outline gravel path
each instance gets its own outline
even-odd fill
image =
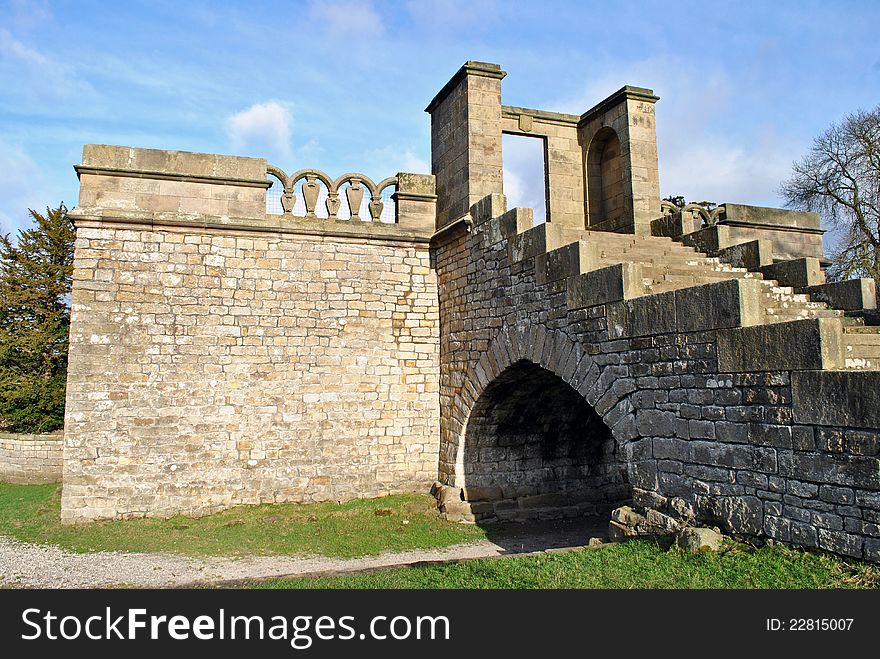
[[[374,556],[350,558],[294,556],[208,557],[190,557],[172,554],[101,552],[82,554],[69,552],[54,546],[27,544],[0,535],[0,587],[25,588],[96,588],[118,586],[145,588],[179,587],[288,576],[307,576],[332,575],[427,562],[474,559],[526,553],[583,545],[591,535],[601,534],[601,530],[582,524],[545,524],[540,527],[516,525],[491,535],[489,540],[437,549],[389,552]]]
[[[71,553],[53,546],[26,544],[0,536],[0,584],[7,587],[42,588],[97,588],[121,585],[142,588],[178,587],[202,583],[212,583],[276,577],[314,575],[322,573],[336,574],[422,562],[491,557],[506,553],[499,546],[487,541],[466,545],[458,545],[439,550],[419,550],[356,558],[258,556],[250,557],[188,557],[170,554],[103,552],[84,554]]]

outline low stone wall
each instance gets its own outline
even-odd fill
[[[22,434],[0,433],[0,482],[23,484],[35,484],[57,482],[61,481],[62,467],[63,434]]]

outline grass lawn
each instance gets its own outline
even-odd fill
[[[419,495],[395,496],[338,503],[244,506],[201,518],[142,519],[93,523],[74,527],[60,525],[60,485],[22,485],[0,484],[0,534],[26,542],[56,545],[77,552],[105,551],[168,552],[192,555],[233,555],[308,554],[349,557],[420,548],[442,547],[484,538],[480,528],[448,522],[436,516],[434,498]]]
[[[831,588],[880,588],[880,567],[848,561],[825,554],[809,553],[777,546],[756,549],[740,546],[715,554],[691,555],[675,548],[665,552],[656,542],[634,541],[629,543],[555,554],[479,560],[389,570],[354,576],[307,579],[270,580],[252,587],[261,588],[346,588],[365,589],[388,588],[396,589],[423,588],[607,588],[620,589],[643,588],[779,588],[802,589]]]

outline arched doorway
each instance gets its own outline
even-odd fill
[[[568,384],[556,375],[532,362],[521,360],[511,365],[486,387],[472,409],[465,429],[463,459],[464,493],[478,521],[550,519],[564,517],[603,515],[631,497],[624,464],[610,430],[591,406]]]
[[[588,150],[586,167],[588,182],[588,228],[595,227],[613,230],[620,218],[625,214],[625,183],[621,153],[621,144],[617,133],[608,126],[598,131],[591,142]]]

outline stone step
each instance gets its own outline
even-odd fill
[[[877,370],[880,365],[880,361],[876,360],[855,358],[845,358],[845,366],[846,370],[859,371],[872,371]]]
[[[880,360],[880,344],[864,345],[847,343],[845,347],[845,353],[847,358],[866,359]]]
[[[848,334],[852,334],[856,335],[861,334],[869,336],[880,336],[880,327],[876,326],[868,326],[863,324],[864,321],[860,318],[844,317],[845,331]]]
[[[854,329],[847,327],[843,330],[845,335],[844,339],[848,345],[853,345],[876,346],[880,350],[880,333],[876,332],[870,333],[856,332],[850,330]]]
[[[806,310],[786,309],[778,309],[771,307],[764,309],[764,317],[767,322],[788,322],[798,320],[821,318],[841,318],[843,313],[837,310],[825,309],[810,309]]]
[[[786,303],[794,305],[823,305],[827,308],[827,304],[820,302],[814,302],[809,296],[802,294],[791,294],[777,293],[775,294],[771,292],[767,295],[773,299],[781,303]]]
[[[601,259],[602,267],[618,263],[636,263],[643,266],[643,273],[647,276],[653,277],[659,280],[664,276],[683,276],[698,280],[704,279],[706,284],[716,281],[745,277],[742,273],[730,273],[701,266],[690,266],[674,263],[659,262],[652,260],[636,260],[606,257]]]
[[[769,302],[769,306],[780,309],[803,310],[817,310],[830,309],[827,304],[820,302],[813,302],[808,300],[804,301],[799,301],[765,295],[764,298]]]

